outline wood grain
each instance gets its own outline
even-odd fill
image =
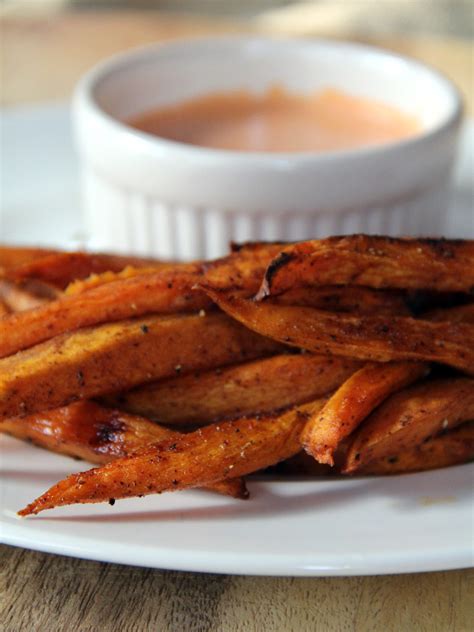
[[[67,558],[2,546],[0,550],[1,590],[0,628],[6,632],[134,632],[138,631],[181,632],[291,632],[469,632],[474,613],[471,598],[474,588],[474,571],[460,571],[412,575],[340,578],[284,578],[242,577],[152,570]]]

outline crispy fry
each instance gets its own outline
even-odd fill
[[[255,243],[251,242],[240,246],[234,244],[232,254],[221,259],[203,264],[204,273],[203,284],[216,289],[231,291],[242,296],[250,296],[256,292],[260,286],[266,268],[274,257],[288,244],[278,243]],[[290,288],[275,299],[277,304],[308,306],[337,311],[361,311],[361,313],[392,313],[397,309],[399,314],[409,313],[403,294],[392,292],[384,292],[362,287],[351,287],[343,288],[336,286],[326,286],[309,288]]]
[[[474,380],[466,378],[453,378],[449,379],[428,380],[406,389],[390,397],[375,411],[355,433],[348,451],[344,472],[351,473],[358,471],[374,460],[382,460],[387,457],[396,456],[445,430],[453,428],[465,421],[474,420]]]
[[[189,312],[212,308],[212,301],[201,292],[191,290],[199,277],[196,270],[189,266],[189,271],[179,273],[166,271],[159,271],[111,282],[85,292],[64,297],[44,305],[35,310],[13,315],[2,323],[0,330],[0,358],[31,347],[68,331],[72,331],[85,327],[118,321],[149,314]]]
[[[7,268],[4,273],[8,279],[16,281],[27,279],[35,279],[49,283],[60,289],[64,289],[70,283],[75,280],[87,277],[94,273],[100,273],[108,271],[117,272],[128,266],[141,267],[160,266],[161,262],[156,260],[137,257],[103,254],[94,254],[82,252],[58,252],[39,258],[34,259],[15,267]]]
[[[128,266],[118,272],[108,271],[100,273],[94,273],[83,279],[78,279],[73,281],[65,288],[64,293],[66,295],[72,295],[79,294],[107,283],[118,281],[156,272],[158,267],[145,267],[139,268]],[[162,270],[161,264],[158,269]]]
[[[272,476],[292,477],[296,476],[303,477],[326,477],[336,473],[335,469],[329,466],[318,463],[314,458],[303,451],[302,451],[292,457],[275,465],[265,470],[264,474]]]
[[[249,492],[247,488],[246,482],[244,477],[237,477],[235,478],[230,478],[224,479],[210,483],[207,485],[203,485],[203,488],[214,492],[241,500],[245,500],[249,498]]]
[[[278,352],[282,346],[254,334],[222,314],[210,314],[204,317],[196,315],[167,317],[156,316],[84,329],[57,337],[33,348],[0,360],[0,418],[20,416],[65,405],[79,399],[87,399],[130,388],[139,384],[182,373],[214,367]]]
[[[31,291],[19,285],[4,279],[0,279],[0,298],[7,306],[10,312],[21,312],[33,309],[49,302],[49,299],[37,295]],[[0,329],[0,337],[1,337],[3,329]]]
[[[203,486],[241,498],[247,495],[242,475],[266,470],[322,475],[328,472],[386,474],[442,467],[474,457],[474,241],[398,238],[356,235],[295,243],[250,243],[232,247],[230,256],[210,262],[176,263],[110,255],[0,248],[0,311],[16,312],[26,305],[29,311],[2,315],[0,330],[0,429],[58,452],[82,457],[101,465],[61,481],[19,513],[24,516],[67,504],[97,502]],[[432,362],[452,367],[473,377],[426,378]],[[453,373],[434,367],[435,375]]]
[[[164,262],[156,262],[152,267],[148,266],[136,267],[129,265],[117,272],[109,270],[105,272],[98,273],[94,273],[85,278],[72,281],[66,288],[64,294],[69,295],[82,293],[108,283],[129,279],[133,277],[153,274],[158,272],[172,276],[180,277],[180,275],[193,274],[202,274],[202,262],[198,261],[184,263],[182,262]]]
[[[407,304],[405,296],[399,292],[379,290],[369,288],[354,286],[341,287],[335,286],[324,286],[322,287],[303,287],[288,290],[281,294],[267,299],[270,304],[312,307],[318,309],[339,312],[355,312],[359,314],[398,315],[411,315]]]
[[[267,301],[257,302],[232,296],[227,293],[204,287],[209,296],[228,314],[254,331],[289,345],[302,348],[311,352],[384,362],[401,360],[430,361],[443,363],[474,375],[474,326],[469,324],[444,322],[434,323],[406,317],[364,316],[331,313],[306,307],[282,306],[271,305]]]
[[[107,404],[169,424],[209,423],[227,417],[234,417],[259,413],[266,413],[312,400],[334,390],[348,377],[360,367],[360,363],[351,360],[306,354],[291,355],[285,354],[225,368],[170,379],[140,387],[129,392],[107,398]]]
[[[450,308],[438,309],[428,312],[422,316],[425,320],[430,320],[434,322],[442,322],[447,321],[455,323],[460,322],[474,324],[474,303],[472,303]]]
[[[8,307],[4,301],[0,298],[0,318],[10,313],[10,311]]]
[[[54,254],[59,254],[59,251],[50,249],[14,246],[0,246],[0,277],[9,269],[17,267]]]
[[[257,290],[266,267],[271,260],[282,248],[286,244],[276,243],[249,243],[238,246],[234,244],[233,251],[229,256],[208,262],[197,261],[190,264],[163,262],[153,262],[153,269],[142,268],[144,272],[150,272],[157,269],[178,273],[190,270],[205,272],[210,279],[214,279],[215,283],[231,283],[233,287],[246,291],[249,295]],[[67,294],[79,293],[105,283],[142,274],[139,266],[131,264],[127,268],[116,270],[115,268],[94,274],[85,279],[74,280],[66,290]]]
[[[172,431],[141,417],[130,415],[118,410],[109,409],[89,401],[82,401],[68,406],[38,413],[24,417],[0,421],[0,430],[17,438],[31,441],[36,445],[58,453],[80,458],[98,464],[106,463],[116,458],[131,454],[134,450],[169,437]]]
[[[245,255],[245,256],[257,254],[258,257],[261,252],[265,256],[274,249],[278,251],[296,242],[288,241],[270,241],[251,241],[239,242],[231,241],[229,245],[231,254],[238,253]]]
[[[15,285],[32,294],[36,297],[48,301],[54,300],[60,297],[63,293],[62,291],[52,285],[40,280],[32,279],[27,279],[20,282],[16,282]]]
[[[54,452],[80,458],[93,463],[104,464],[120,457],[127,456],[149,444],[182,436],[181,434],[170,430],[141,417],[129,415],[118,410],[108,409],[88,401],[84,401],[65,407],[21,418],[0,421],[0,432],[7,433],[17,438],[31,441],[36,445]],[[239,498],[246,498],[248,494],[243,479],[227,479],[209,486],[217,492]]]
[[[262,244],[246,244],[241,247],[235,246],[235,250],[229,256],[213,261],[204,263],[202,267],[204,272],[204,284],[219,289],[230,289],[242,291],[246,295],[250,296],[258,290],[264,273],[271,260],[282,250],[282,244],[264,243]]]
[[[302,437],[305,450],[319,462],[325,464],[334,465],[334,453],[343,439],[351,434],[368,415],[391,394],[408,385],[427,374],[430,366],[422,363],[402,362],[382,364],[372,364],[365,366],[348,378],[330,399],[319,413],[311,417],[304,429]]]
[[[439,435],[419,445],[405,450],[396,455],[389,456],[372,461],[362,468],[358,473],[377,475],[396,474],[430,470],[465,463],[474,459],[474,422],[467,422],[447,433]]]
[[[407,239],[358,235],[303,242],[285,248],[271,263],[266,270],[264,280],[258,293],[258,299],[277,294],[289,289],[309,285],[359,285],[377,288],[430,289],[438,291],[453,291],[470,292],[474,287],[474,241],[429,239]]]
[[[324,400],[317,400],[281,414],[260,419],[250,418],[211,425],[172,440],[166,440],[137,451],[133,456],[122,458],[101,467],[70,476],[57,484],[18,514],[25,516],[59,506],[77,503],[90,503],[188,488],[206,485],[229,476],[241,476],[267,467],[292,456],[300,451],[300,433],[308,415],[322,406]]]

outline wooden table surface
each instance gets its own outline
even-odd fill
[[[68,632],[147,631],[172,632],[251,631],[395,632],[414,631],[439,632],[472,630],[473,616],[472,600],[474,573],[468,570],[424,574],[351,578],[274,578],[225,576],[152,570],[72,559],[3,546],[0,550],[0,570],[1,576],[0,629],[6,632]],[[98,60],[116,51],[147,42],[176,37],[254,30],[253,24],[230,24],[146,13],[30,13],[23,15],[7,13],[1,21],[1,101],[4,105],[67,98],[78,76]],[[468,112],[473,113],[472,43],[458,40],[405,39],[394,36],[370,41],[417,57],[440,68],[454,79],[464,94]],[[333,36],[348,36],[336,31]]]

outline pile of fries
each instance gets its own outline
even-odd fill
[[[234,246],[230,256],[210,262],[176,263],[118,256],[1,247],[0,253],[0,430],[55,452],[85,459],[99,466],[67,477],[19,512],[24,516],[67,504],[99,502],[199,486],[238,498],[248,497],[244,476],[276,466],[284,474],[390,474],[419,471],[462,463],[474,458],[474,241],[406,239],[356,235],[291,244],[255,243]]]

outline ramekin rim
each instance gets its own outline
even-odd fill
[[[100,62],[82,76],[75,88],[73,98],[74,109],[85,108],[111,132],[119,134],[122,139],[131,141],[152,153],[166,153],[177,159],[185,156],[188,160],[230,164],[250,164],[255,167],[280,168],[283,164],[292,167],[327,164],[337,162],[345,163],[370,158],[377,158],[423,145],[461,122],[464,110],[463,99],[457,87],[446,75],[437,69],[414,58],[372,45],[355,42],[333,40],[325,38],[297,38],[276,36],[226,35],[221,36],[182,38],[171,41],[150,43],[115,54]],[[431,74],[448,93],[452,101],[451,111],[432,128],[398,141],[350,149],[319,152],[262,152],[229,150],[204,147],[170,140],[136,129],[103,110],[94,98],[94,91],[100,81],[113,72],[123,68],[123,62],[135,63],[148,54],[152,55],[158,51],[178,49],[188,46],[207,45],[211,43],[233,43],[266,45],[275,43],[300,44],[317,44],[371,53],[393,59]]]

